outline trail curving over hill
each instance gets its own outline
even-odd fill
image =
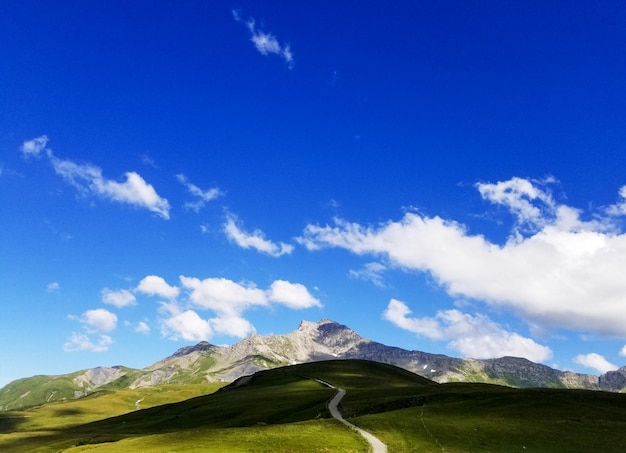
[[[347,392],[343,389],[337,388],[331,384],[321,380],[315,379],[318,382],[324,385],[337,390],[337,393],[329,403],[328,406],[330,412],[333,417],[351,429],[356,431],[368,441],[372,448],[373,453],[387,453],[387,446],[379,439],[370,433],[356,426],[344,419],[342,415],[338,409],[338,405]]]

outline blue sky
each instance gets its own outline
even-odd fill
[[[64,373],[100,365],[147,366],[182,346],[202,340],[228,345],[251,333],[275,334],[293,331],[301,320],[333,319],[374,340],[395,346],[463,357],[522,356],[554,367],[597,374],[626,364],[626,174],[626,53],[626,8],[622,2],[429,2],[321,1],[307,6],[297,2],[134,2],[20,1],[0,4],[0,302],[0,385],[29,375]]]

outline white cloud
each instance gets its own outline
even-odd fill
[[[609,371],[617,370],[619,368],[617,366],[607,361],[603,356],[596,353],[591,353],[583,355],[579,355],[574,358],[574,362],[579,364],[585,367],[596,370],[601,373],[605,373]]]
[[[195,278],[181,276],[180,279],[183,286],[191,291],[189,299],[197,308],[214,310],[218,314],[237,317],[240,313],[252,306],[268,306],[268,301],[265,292],[252,283],[246,283],[240,284],[224,278],[209,278],[202,280]]]
[[[21,148],[22,156],[26,158],[31,157],[39,157],[42,151],[44,151],[49,140],[46,135],[42,135],[42,136],[25,141],[23,143]]]
[[[381,288],[385,286],[382,275],[386,268],[383,264],[375,262],[371,262],[364,265],[363,269],[357,270],[349,270],[348,274],[350,277],[366,281],[368,281]]]
[[[281,45],[276,38],[276,37],[269,33],[263,31],[258,28],[254,19],[250,17],[245,23],[251,35],[251,40],[259,53],[266,56],[272,54],[279,56],[286,62],[289,69],[294,69],[295,63],[291,49],[289,44],[285,44]],[[240,12],[234,10],[232,11],[233,17],[237,22],[245,22],[242,18]]]
[[[158,195],[153,186],[147,183],[139,174],[132,172],[125,172],[125,181],[120,182],[107,179],[102,176],[102,170],[98,167],[88,164],[78,164],[70,160],[62,160],[50,154],[50,159],[56,172],[82,193],[86,195],[96,195],[108,200],[132,205],[148,209],[165,219],[169,219],[169,202]]]
[[[276,257],[292,253],[294,248],[292,245],[280,242],[278,244],[266,239],[264,234],[261,230],[256,230],[251,233],[246,232],[239,228],[236,217],[232,215],[229,215],[224,226],[224,231],[229,240],[233,241],[239,246],[245,249],[251,248],[271,256]]]
[[[290,308],[297,309],[309,308],[314,306],[321,307],[321,302],[312,296],[304,285],[283,280],[275,280],[268,291],[268,298],[273,301],[284,305]]]
[[[117,325],[117,316],[105,309],[96,309],[85,311],[81,317],[77,317],[70,315],[70,319],[78,320],[83,326],[85,333],[72,333],[71,337],[64,345],[64,350],[68,352],[88,351],[95,352],[101,352],[106,351],[113,342],[112,338],[106,334],[115,329]]]
[[[48,284],[46,289],[48,293],[54,293],[59,292],[61,288],[59,283],[57,282],[52,282]]]
[[[147,323],[143,321],[139,321],[141,322],[138,322],[134,330],[138,333],[144,334],[146,335],[150,333],[151,329]]]
[[[153,295],[169,299],[175,299],[179,294],[179,288],[174,286],[170,286],[162,277],[154,275],[149,275],[142,279],[136,289],[136,291],[149,295]]]
[[[87,311],[82,315],[81,321],[89,332],[109,332],[115,329],[117,324],[117,316],[113,313],[105,309],[96,309]]]
[[[216,333],[241,338],[245,337],[256,332],[254,326],[246,319],[240,316],[223,316],[210,319],[209,321],[211,326]]]
[[[607,213],[612,216],[622,216],[626,215],[626,186],[622,186],[619,193],[621,200],[616,204],[612,205],[607,208]]]
[[[547,347],[539,344],[530,339],[504,329],[484,315],[471,315],[455,309],[451,310],[439,311],[435,317],[425,317],[421,318],[409,317],[411,312],[407,305],[392,298],[383,314],[384,318],[401,328],[432,339],[449,341],[448,346],[466,356],[481,359],[508,356],[523,357],[536,362],[544,362],[552,357],[552,351]]]
[[[159,196],[152,185],[148,184],[137,172],[125,172],[125,181],[121,182],[107,179],[102,176],[102,171],[99,167],[88,164],[79,164],[72,161],[58,158],[46,146],[48,142],[48,137],[44,135],[24,142],[21,148],[23,157],[32,156],[38,157],[44,149],[55,171],[55,172],[85,195],[96,195],[109,200],[129,204],[148,209],[169,220],[169,204],[167,200]]]
[[[131,305],[135,304],[136,300],[135,296],[129,291],[124,289],[118,290],[112,290],[108,288],[104,288],[101,293],[102,300],[105,304],[109,304],[121,308]]]
[[[108,348],[113,342],[112,338],[107,335],[98,335],[95,342],[89,335],[73,333],[68,341],[64,345],[64,350],[67,352],[78,352],[82,351],[101,352],[108,350]]]
[[[487,200],[503,204],[516,215],[519,223],[531,224],[539,230],[525,237],[517,232],[503,245],[494,244],[481,235],[470,235],[462,224],[436,217],[407,213],[401,221],[389,221],[377,227],[366,226],[337,219],[334,226],[308,225],[298,241],[310,250],[332,247],[344,248],[356,254],[386,257],[392,265],[405,270],[428,272],[449,294],[482,301],[491,306],[508,308],[532,324],[545,328],[557,327],[603,335],[626,336],[626,281],[622,274],[626,261],[626,234],[612,232],[616,227],[606,218],[590,222],[580,220],[580,211],[554,202],[548,193],[515,178],[507,184],[478,185]]]
[[[209,340],[213,335],[220,334],[242,338],[256,331],[251,322],[244,317],[244,313],[249,309],[261,307],[270,308],[274,303],[293,309],[304,309],[322,305],[319,301],[311,295],[304,285],[283,280],[275,280],[267,290],[260,289],[252,282],[239,283],[223,278],[207,278],[203,280],[193,277],[180,276],[181,284],[188,298],[177,301],[162,302],[160,310],[162,318],[162,331],[164,335],[174,339],[199,340]],[[205,320],[198,312],[209,311],[215,315]]]
[[[494,184],[490,183],[479,183],[475,185],[483,198],[497,204],[507,207],[517,218],[520,224],[525,224],[532,227],[542,227],[553,212],[555,203],[550,194],[537,188],[531,181],[521,178],[515,177],[509,180],[498,182]]]
[[[624,345],[619,352],[619,355],[625,357],[626,357],[626,345]]]
[[[204,320],[194,310],[189,310],[176,314],[164,321],[162,331],[164,335],[172,339],[182,339],[186,341],[205,341],[212,337],[213,333],[208,321]]]
[[[200,189],[199,187],[189,182],[188,178],[182,174],[177,174],[176,177],[179,182],[184,185],[191,194],[198,199],[195,201],[185,203],[185,207],[198,213],[203,206],[208,202],[213,200],[223,195],[223,193],[217,188],[213,188],[205,190]]]

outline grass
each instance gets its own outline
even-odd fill
[[[371,430],[389,445],[390,451],[413,452],[439,452],[444,451],[452,453],[469,452],[543,452],[547,453],[622,452],[626,443],[626,395],[584,390],[516,389],[485,384],[446,384],[433,388],[427,388],[417,397],[420,405],[401,410],[358,417],[353,421],[363,428]]]
[[[392,452],[547,452],[554,453],[603,451],[622,452],[626,443],[626,395],[592,391],[541,389],[515,389],[495,385],[463,383],[438,384],[393,366],[357,360],[310,363],[264,371],[208,395],[196,396],[216,389],[198,385],[164,385],[155,389],[112,391],[73,402],[47,405],[30,410],[0,415],[0,452],[112,452],[116,451],[191,452],[367,452],[369,447],[362,438],[330,418],[326,406],[335,391],[314,380],[320,379],[348,391],[339,408],[346,418],[382,439]],[[145,392],[141,404],[144,410],[134,410],[141,391]]]

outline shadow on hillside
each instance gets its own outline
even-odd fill
[[[19,429],[19,426],[24,423],[27,417],[22,415],[13,415],[9,413],[7,414],[0,414],[0,433],[5,434],[20,430]]]
[[[54,411],[54,415],[59,417],[64,416],[70,416],[79,415],[84,413],[87,412],[81,409],[73,408],[59,408]]]

